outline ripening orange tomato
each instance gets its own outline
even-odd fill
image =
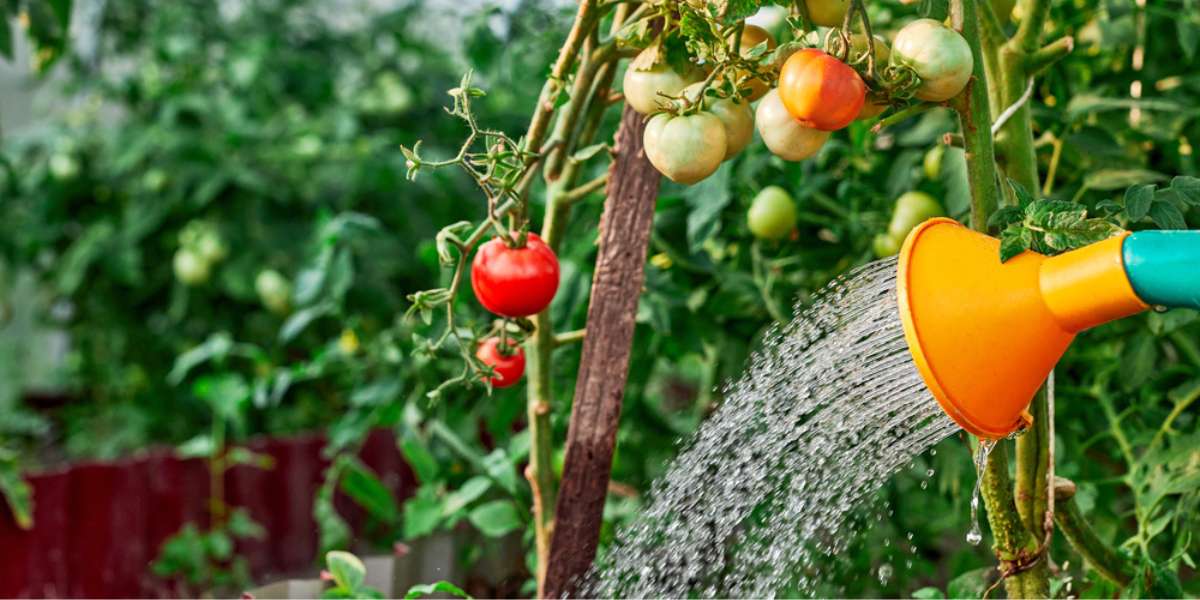
[[[856,71],[845,63],[822,51],[814,49],[803,49],[793,54],[784,64],[780,72],[778,87],[780,98],[791,115],[806,126],[823,131],[832,131],[847,127],[859,114],[866,99],[866,85]]]

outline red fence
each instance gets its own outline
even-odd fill
[[[178,459],[168,450],[155,450],[123,461],[83,463],[30,477],[35,501],[34,527],[28,531],[19,530],[6,507],[0,506],[0,597],[91,597],[167,597],[179,594],[178,586],[152,576],[149,568],[164,541],[188,521],[205,524],[210,479],[203,459]],[[231,506],[244,507],[268,532],[264,539],[239,543],[238,552],[247,559],[257,581],[266,581],[313,568],[317,559],[317,536],[312,514],[313,497],[328,461],[321,457],[322,436],[306,436],[253,440],[246,447],[274,458],[275,466],[271,471],[242,466],[230,470],[225,477],[227,500]],[[414,474],[400,456],[391,432],[377,430],[367,440],[359,456],[400,499],[409,496],[416,487]],[[344,498],[338,498],[339,511],[354,525],[362,520],[362,514]]]

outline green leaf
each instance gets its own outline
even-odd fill
[[[1174,204],[1169,201],[1163,200],[1156,200],[1150,208],[1149,215],[1156,225],[1163,229],[1174,229],[1176,230],[1187,229],[1187,224],[1183,214]]]
[[[1166,180],[1167,176],[1156,171],[1141,169],[1107,169],[1090,172],[1084,179],[1084,186],[1089,189],[1105,191],[1116,190],[1139,184],[1162,182]]]
[[[946,598],[946,595],[939,589],[935,587],[926,587],[917,590],[912,593],[912,598],[920,600],[937,600]]]
[[[280,341],[286,343],[292,340],[302,332],[311,324],[315,321],[333,312],[334,308],[333,304],[329,303],[323,303],[294,312],[287,320],[281,328],[279,334]]]
[[[1200,178],[1188,176],[1177,176],[1171,180],[1170,189],[1186,202],[1195,207],[1200,207]]]
[[[480,497],[491,488],[492,482],[489,478],[482,476],[477,476],[468,480],[457,490],[451,493],[446,499],[442,507],[443,517],[450,517],[470,504]]]
[[[314,499],[313,510],[314,521],[317,525],[318,535],[321,550],[327,551],[333,549],[344,548],[348,546],[352,535],[349,526],[337,511],[334,502],[334,487],[340,474],[341,467],[336,464],[325,471],[326,480],[318,491]]]
[[[418,490],[416,494],[404,503],[403,512],[404,517],[403,526],[403,537],[408,541],[428,534],[434,531],[440,521],[442,513],[442,501],[438,498],[436,490],[433,486],[423,485]]]
[[[57,291],[65,295],[74,294],[83,282],[90,266],[104,255],[117,235],[117,229],[112,223],[102,221],[87,228],[68,248],[61,260],[56,282]]]
[[[401,452],[408,463],[413,469],[419,482],[423,484],[432,483],[438,478],[439,470],[438,462],[426,446],[423,440],[414,433],[408,432],[403,435],[398,443]]]
[[[365,565],[357,556],[345,551],[334,550],[326,553],[326,568],[332,576],[337,586],[347,591],[357,591],[362,585],[365,579],[366,573]]]
[[[404,600],[411,600],[438,593],[447,594],[460,598],[471,599],[472,597],[459,587],[449,582],[443,580],[428,584],[421,584],[412,586],[404,595]]]
[[[946,597],[951,598],[981,598],[989,586],[995,570],[993,567],[984,567],[962,573],[953,579],[947,584]]]
[[[351,459],[347,464],[340,483],[341,489],[350,497],[367,510],[370,515],[390,525],[395,523],[399,516],[399,509],[391,492],[368,467],[356,459]]]
[[[193,392],[198,397],[206,401],[217,417],[230,421],[236,421],[240,417],[242,408],[246,406],[250,397],[250,387],[240,374],[227,373],[218,375],[208,376],[198,379],[193,386]]]
[[[689,187],[683,194],[689,208],[687,219],[687,237],[689,251],[694,254],[700,252],[704,243],[718,233],[721,225],[721,212],[730,203],[732,196],[729,192],[732,169],[731,163],[726,162],[712,175],[698,184]]]
[[[30,530],[33,525],[33,503],[32,488],[22,475],[16,461],[5,461],[0,463],[0,494],[7,504],[18,527],[23,530]]]
[[[221,332],[212,335],[203,343],[179,355],[176,359],[171,370],[167,376],[167,381],[172,385],[179,385],[192,369],[211,360],[219,360],[225,358],[233,348],[234,344],[230,334]]]
[[[1129,187],[1124,195],[1125,209],[1126,213],[1132,221],[1136,221],[1141,219],[1148,215],[1152,203],[1154,199],[1156,186],[1153,184],[1143,184]]]
[[[1127,390],[1134,390],[1141,386],[1155,370],[1155,363],[1157,359],[1157,349],[1154,337],[1145,331],[1135,334],[1127,343],[1121,357],[1120,372],[1121,385]]]
[[[1001,262],[1006,262],[1011,259],[1030,249],[1032,245],[1032,233],[1028,230],[1024,229],[1017,225],[1011,225],[1001,235],[1000,256]]]
[[[239,508],[231,512],[226,526],[231,534],[235,537],[245,539],[264,539],[266,535],[265,528],[253,520],[245,509]]]
[[[468,520],[485,535],[489,537],[500,537],[518,529],[523,525],[518,512],[512,501],[508,500],[495,500],[476,507],[468,514]]]
[[[514,465],[504,449],[497,448],[483,458],[483,466],[490,477],[497,482],[500,486],[511,494],[516,495],[519,485]]]

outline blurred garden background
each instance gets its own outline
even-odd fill
[[[90,498],[40,496],[26,478],[159,452],[201,461],[208,483],[194,520],[141,554],[135,593],[236,593],[276,579],[316,573],[323,549],[350,549],[362,555],[394,553],[440,535],[447,572],[474,596],[531,595],[535,590],[524,388],[440,387],[462,369],[457,353],[429,351],[436,326],[406,316],[412,292],[446,284],[434,238],[443,226],[485,214],[472,181],[451,170],[428,171],[408,182],[401,148],[422,139],[424,156],[452,157],[467,132],[443,110],[466,71],[487,94],[474,103],[485,126],[520,135],[571,20],[575,5],[567,1],[322,0],[79,0],[10,3],[0,62],[0,486],[5,536],[38,529],[56,502],[89,503]],[[601,542],[635,513],[683,439],[721,402],[721,385],[738,375],[763,331],[792,315],[792,306],[847,269],[876,258],[875,237],[887,229],[896,198],[915,189],[931,194],[952,217],[968,212],[963,151],[941,143],[957,123],[948,110],[934,110],[879,135],[857,122],[806,162],[785,163],[757,144],[692,188],[665,183],[659,196]],[[1053,3],[1048,28],[1074,37],[1076,50],[1039,79],[1032,104],[1046,197],[1075,200],[1130,227],[1200,227],[1196,200],[1166,196],[1140,215],[1124,210],[1127,188],[1198,173],[1192,142],[1198,137],[1200,8],[1194,0],[1071,0]],[[1200,323],[1195,312],[1152,313],[1085,333],[1058,370],[1056,472],[1078,483],[1077,503],[1102,537],[1179,576],[1186,594],[1200,593],[1192,559],[1200,485],[1200,432],[1193,403],[1200,395]],[[849,551],[829,566],[828,596],[975,595],[994,559],[988,547],[965,542],[974,476],[966,437],[955,436],[883,487]],[[586,313],[602,193],[580,201],[567,226],[553,316],[558,331],[581,329]],[[272,505],[225,493],[227,469],[272,471],[279,499],[303,493],[313,552],[288,563],[242,559],[275,544]],[[776,243],[751,236],[744,216],[756,192],[772,184],[796,200],[798,227]],[[1114,592],[1056,538],[1054,594],[1104,598]],[[564,440],[580,349],[567,345],[552,368],[554,439]],[[306,489],[288,487],[287,465],[265,440],[299,437],[314,441]],[[945,3],[869,2],[875,30],[887,32],[918,13],[945,18]],[[17,554],[0,539],[0,562],[27,574],[55,554]],[[374,430],[404,460],[377,462],[362,451]],[[14,595],[72,595],[60,573]],[[469,294],[459,302],[464,323],[488,319]],[[782,36],[783,13],[766,11],[754,20]],[[619,114],[609,111],[600,138],[610,140]]]

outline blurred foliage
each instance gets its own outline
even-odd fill
[[[428,156],[451,156],[465,130],[442,110],[468,64],[488,95],[476,102],[482,123],[519,135],[568,22],[568,9],[529,0],[508,11],[484,6],[457,17],[413,1],[370,14],[315,0],[225,2],[130,0],[105,3],[96,58],[59,61],[72,108],[51,122],[4,140],[0,174],[0,349],[29,352],[19,341],[59,331],[69,341],[52,402],[28,388],[22,403],[0,397],[0,432],[29,468],[57,457],[113,457],[154,442],[204,447],[214,417],[229,425],[232,439],[325,427],[333,460],[313,509],[327,550],[350,544],[349,529],[334,507],[334,491],[343,491],[371,515],[370,540],[381,547],[441,530],[472,529],[488,537],[530,533],[529,488],[520,475],[528,451],[523,390],[452,390],[434,403],[425,394],[461,368],[454,357],[423,352],[424,325],[403,321],[406,292],[444,285],[432,240],[442,225],[481,217],[484,208],[465,178],[435,170],[408,184],[399,145],[422,139]],[[720,403],[720,384],[737,376],[762,333],[833,276],[873,258],[872,237],[886,229],[895,197],[914,188],[930,192],[957,218],[968,210],[962,151],[946,148],[939,168],[928,169],[924,157],[955,124],[949,111],[936,110],[877,135],[858,122],[803,163],[783,163],[757,143],[696,187],[664,185],[659,199],[614,465],[604,539],[639,507],[639,498],[688,434]],[[1172,176],[1199,176],[1193,156],[1200,79],[1193,74],[1200,27],[1195,0],[1150,0],[1144,10],[1113,0],[1054,2],[1051,35],[1075,35],[1077,50],[1039,79],[1033,102],[1042,172],[1052,174],[1042,197],[1080,204],[1129,228],[1200,224],[1197,206],[1173,191]],[[1100,535],[1138,558],[1180,573],[1186,593],[1200,593],[1191,563],[1200,477],[1200,442],[1194,402],[1200,395],[1200,320],[1190,311],[1131,318],[1082,335],[1058,370],[1056,470],[1079,483],[1078,503]],[[964,542],[974,475],[963,438],[946,440],[882,489],[850,550],[829,565],[830,596],[925,594],[974,595],[995,577],[989,550]],[[574,209],[561,253],[562,283],[552,311],[556,331],[584,326],[600,203],[595,196]],[[372,427],[390,427],[422,486],[411,498],[396,498],[351,452]],[[766,185],[781,185],[797,200],[799,227],[782,242],[754,241],[744,222],[750,200]],[[1110,597],[1114,591],[1056,539],[1057,594]],[[559,349],[553,371],[555,439],[564,440],[580,350]],[[919,8],[872,1],[875,30],[889,33]],[[487,319],[472,298],[457,306],[466,324]],[[462,558],[477,561],[494,548],[480,542]],[[283,288],[259,282],[267,269],[282,275]],[[918,9],[944,17],[944,3],[928,2]],[[1138,46],[1146,58],[1140,71],[1129,64]],[[205,555],[179,550],[180,565]]]

